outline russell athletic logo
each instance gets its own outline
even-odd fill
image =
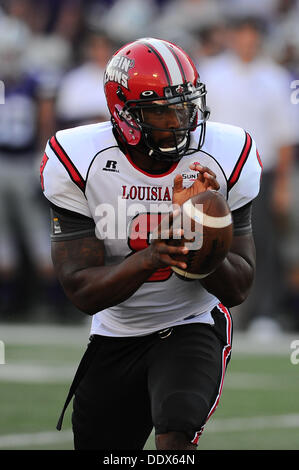
[[[106,166],[101,169],[105,171],[115,172],[119,173],[119,170],[117,168],[117,161],[108,160],[106,163]]]

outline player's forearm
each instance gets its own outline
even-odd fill
[[[201,280],[202,285],[210,292],[216,296],[225,306],[230,307],[241,304],[247,297],[254,279],[255,271],[255,247],[252,234],[241,236],[235,236],[230,251],[227,256],[218,268],[211,274],[207,277]]]
[[[202,279],[201,283],[208,291],[214,295],[227,307],[232,307],[240,304],[247,298],[254,278],[254,267],[247,262],[244,258],[234,253],[229,253],[225,260],[224,260],[216,271],[206,278]]]
[[[68,275],[63,279],[61,279],[65,292],[70,299],[79,309],[88,314],[92,315],[104,309],[118,304],[126,300],[133,295],[148,278],[153,274],[154,270],[145,263],[143,254],[140,252],[129,257],[119,264],[110,266],[101,266],[91,267],[77,271]]]

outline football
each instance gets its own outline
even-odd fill
[[[185,244],[189,249],[188,255],[181,255],[178,259],[186,262],[187,266],[186,270],[176,267],[171,267],[178,277],[185,280],[192,280],[204,278],[216,269],[225,258],[231,246],[233,233],[233,225],[231,211],[225,199],[219,192],[211,190],[207,190],[186,201],[181,208],[180,220],[173,221],[176,226],[180,225],[184,230],[184,240],[173,240],[173,244]]]

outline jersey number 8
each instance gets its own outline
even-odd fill
[[[148,247],[150,243],[150,235],[160,223],[162,218],[163,213],[140,213],[135,216],[132,220],[129,229],[128,241],[128,245],[132,252],[128,256],[133,254]],[[153,275],[148,278],[147,282],[158,282],[165,281],[169,279],[173,273],[170,267],[166,267],[157,270]]]

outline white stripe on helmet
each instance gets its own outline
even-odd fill
[[[155,48],[160,55],[164,61],[168,69],[172,85],[178,85],[183,83],[184,81],[181,71],[174,56],[165,43],[161,40],[153,38],[143,38],[142,40],[148,43]]]

